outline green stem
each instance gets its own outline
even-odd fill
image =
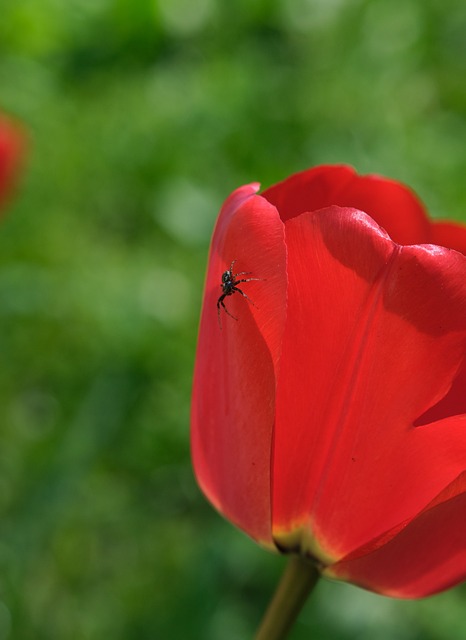
[[[319,576],[317,569],[309,560],[294,554],[290,559],[255,637],[255,640],[284,640],[306,600],[316,583]]]

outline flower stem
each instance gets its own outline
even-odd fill
[[[287,565],[255,637],[255,640],[282,640],[286,637],[308,596],[316,584],[319,574],[316,568],[309,560],[297,555],[292,555]]]

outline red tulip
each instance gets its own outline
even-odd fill
[[[11,192],[15,184],[23,153],[24,147],[24,135],[20,126],[5,116],[0,115],[0,206],[3,206]]]
[[[422,597],[450,587],[466,578],[466,247],[466,228],[458,224],[431,222],[414,194],[402,184],[376,176],[359,176],[348,166],[322,166],[297,174],[257,195],[258,183],[238,188],[224,203],[215,229],[209,257],[195,371],[192,408],[192,453],[196,476],[207,497],[222,514],[266,547],[312,557],[322,574],[395,597]]]

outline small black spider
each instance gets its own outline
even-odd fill
[[[233,269],[236,260],[233,260],[230,266],[230,269],[226,271],[222,274],[221,283],[222,295],[217,299],[218,320],[221,329],[220,306],[222,306],[227,315],[238,321],[238,319],[229,312],[224,303],[225,297],[232,295],[236,292],[240,293],[243,297],[247,299],[250,304],[256,306],[253,302],[237,285],[245,282],[261,280],[260,278],[250,278],[237,280],[238,276],[249,275],[253,272],[241,272],[234,274]]]

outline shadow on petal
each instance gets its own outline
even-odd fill
[[[447,394],[443,398],[414,421],[414,426],[419,427],[441,420],[452,417],[466,414],[466,396],[465,392],[466,386],[466,363],[464,363]]]

